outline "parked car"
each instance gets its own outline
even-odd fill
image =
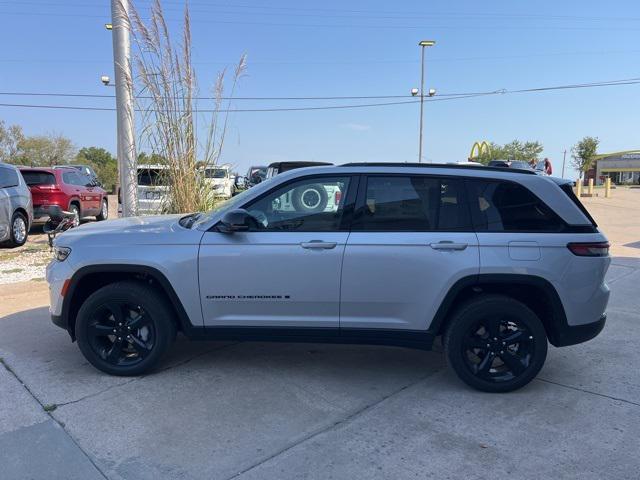
[[[608,241],[565,180],[539,176],[527,171],[500,168],[426,164],[349,164],[295,170],[277,176],[245,191],[208,213],[114,220],[108,225],[94,224],[67,231],[55,240],[55,260],[47,268],[53,323],[66,329],[88,361],[102,371],[116,375],[139,375],[152,369],[169,349],[178,329],[189,338],[386,344],[430,349],[435,337],[442,335],[445,354],[455,373],[471,387],[492,392],[504,392],[523,387],[537,375],[546,360],[548,342],[557,347],[580,343],[597,336],[605,324],[609,290],[604,280],[610,262]],[[283,208],[283,197],[315,185],[341,190],[341,200],[330,209]]]
[[[143,164],[137,166],[137,183],[138,213],[141,215],[156,215],[161,213],[168,200],[170,186],[167,176],[168,166],[159,164]],[[119,202],[121,202],[121,193],[119,190]]]
[[[222,165],[220,166],[208,166],[203,169],[204,178],[211,186],[216,197],[227,199],[231,198],[235,193],[236,187],[235,176],[232,175],[230,165]]]
[[[268,167],[264,166],[251,166],[248,170],[246,176],[246,187],[249,188],[254,186],[260,183],[266,179],[267,171]]]
[[[271,163],[267,168],[265,179],[271,178],[279,174],[290,171],[295,169],[308,167],[315,166],[328,166],[333,164],[325,162],[297,161],[289,161],[287,162],[279,162]]]
[[[493,160],[488,163],[488,166],[493,167],[509,168],[526,170],[533,171],[533,169],[529,163],[525,161],[517,160]]]
[[[74,225],[78,226],[83,217],[95,216],[98,221],[108,219],[108,201],[107,192],[75,168],[69,167],[41,168],[25,168],[20,169],[25,181],[31,191],[35,219],[48,218],[51,206],[58,206],[64,211],[69,211],[75,215]]]
[[[30,191],[18,169],[12,165],[0,163],[0,245],[4,246],[15,247],[23,245],[26,241],[28,237],[28,233],[33,220],[33,214],[32,199]]]

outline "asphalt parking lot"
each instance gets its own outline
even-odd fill
[[[614,199],[589,199],[588,207],[613,242],[613,262],[607,277],[612,291],[607,327],[599,337],[586,344],[551,350],[540,376],[525,388],[510,394],[485,394],[468,389],[446,366],[440,351],[424,352],[393,347],[211,342],[192,343],[180,338],[159,372],[135,378],[110,377],[90,367],[66,333],[49,323],[45,283],[35,282],[0,286],[0,369],[0,478],[121,479],[275,479],[536,478],[625,479],[638,478],[640,470],[640,350],[640,195],[640,190],[614,192]]]

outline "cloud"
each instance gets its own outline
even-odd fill
[[[345,123],[347,124],[342,124],[340,125],[342,128],[349,129],[349,130],[361,132],[366,131],[371,129],[371,126],[369,125],[353,123]]]

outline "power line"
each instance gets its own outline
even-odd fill
[[[492,91],[463,94],[449,94],[453,95],[445,98],[429,98],[424,101],[432,102],[456,100],[478,97],[509,94],[541,92],[546,91],[576,89],[640,84],[640,78],[632,78],[634,79],[617,80],[605,82],[597,82],[533,88],[510,90],[505,89]],[[418,99],[408,101],[386,102],[377,103],[319,106],[262,108],[258,109],[221,109],[217,110],[205,109],[193,109],[193,113],[219,113],[266,112],[313,111],[322,110],[347,109],[379,107],[398,105],[414,104],[419,103]],[[1,107],[56,109],[92,111],[115,111],[115,108],[107,107],[93,107],[62,105],[45,105],[0,103]],[[142,108],[137,111],[147,111]],[[183,110],[169,110],[178,112]]]
[[[591,31],[596,30],[635,31],[640,30],[640,27],[598,26],[586,27],[571,27],[551,25],[503,25],[498,27],[494,25],[422,25],[356,24],[352,23],[336,24],[290,23],[225,20],[215,20],[198,17],[190,20],[192,24],[202,23],[207,24],[218,24],[279,27],[312,28],[342,28],[387,29],[416,29],[423,30],[427,28],[434,30],[496,30],[496,28],[514,30],[563,30],[574,31],[578,30]],[[106,19],[106,15],[92,15],[75,13],[41,12],[1,11],[1,15],[24,16],[36,16],[78,18],[93,18]],[[167,22],[183,21],[182,19],[166,18]],[[150,20],[144,16],[142,20]]]
[[[618,85],[636,84],[640,80],[639,76],[630,78],[564,85],[513,90],[499,89],[490,91],[476,92],[442,93],[436,95],[436,97],[452,97],[489,95],[511,93],[522,93],[540,91]],[[371,95],[367,96],[290,96],[238,97],[227,97],[193,96],[193,100],[238,100],[261,101],[334,100],[361,100],[414,98],[410,95]],[[77,98],[116,98],[111,94],[94,94],[50,92],[14,92],[0,91],[0,96],[31,96]],[[146,95],[137,95],[136,99],[152,99],[157,97]]]
[[[457,57],[436,57],[429,59],[430,63],[436,62],[441,63],[462,61],[487,60],[520,59],[559,56],[581,56],[627,54],[640,53],[640,50],[611,50],[609,51],[583,51],[538,53],[519,55],[479,56]],[[420,60],[396,59],[334,60],[265,60],[251,61],[250,65],[308,65],[312,64],[323,65],[346,65],[369,64],[417,64]],[[0,59],[0,63],[62,63],[95,64],[104,64],[104,60],[97,59],[45,58],[33,59],[15,58]],[[196,61],[192,64],[199,65],[209,64],[228,65],[234,65],[236,61]]]
[[[214,10],[203,10],[219,14],[219,8],[236,9],[241,10],[233,14],[246,14],[242,10],[255,10],[278,11],[277,15],[287,15],[287,12],[321,12],[337,14],[345,14],[349,13],[356,14],[360,17],[364,15],[398,15],[390,18],[421,18],[432,19],[436,17],[471,18],[471,19],[486,18],[539,20],[612,21],[640,21],[639,17],[615,17],[593,16],[563,15],[497,13],[485,12],[464,13],[456,12],[425,12],[413,11],[409,14],[405,11],[358,9],[315,8],[293,7],[289,6],[285,7],[269,5],[232,4],[190,1],[188,2],[164,0],[162,4],[174,5],[174,7],[163,7],[164,11],[181,9],[187,2],[192,12],[195,6],[198,10],[202,7],[213,9]],[[104,9],[101,5],[81,3],[62,2],[37,2],[21,1],[20,5],[49,6],[55,7],[63,6]],[[3,0],[0,4],[14,6],[16,2]],[[258,15],[266,13],[257,11],[252,13]],[[145,4],[144,0],[137,3]]]

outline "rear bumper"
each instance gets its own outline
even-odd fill
[[[607,316],[604,314],[595,322],[578,325],[565,325],[555,328],[554,334],[550,341],[554,346],[559,347],[573,345],[585,342],[594,338],[602,331],[605,325]]]
[[[66,207],[62,205],[52,203],[50,204],[44,205],[40,205],[36,207],[33,208],[33,215],[34,219],[38,219],[44,217],[49,217],[50,213],[49,209],[53,206],[57,206],[64,210],[66,209]]]

